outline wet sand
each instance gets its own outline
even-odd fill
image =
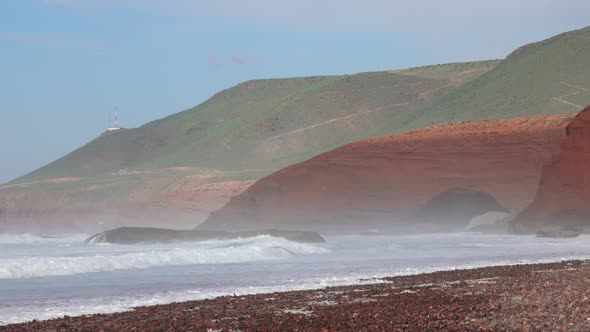
[[[229,296],[213,299],[136,308],[132,311],[113,314],[100,314],[24,323],[0,327],[1,331],[376,331],[590,331],[590,261],[564,261],[557,263],[491,267],[467,270],[459,270],[373,280],[378,283],[314,290],[240,296]]]

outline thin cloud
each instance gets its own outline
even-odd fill
[[[247,56],[235,54],[230,54],[226,59],[226,61],[222,61],[220,57],[214,55],[210,55],[206,57],[206,64],[210,67],[219,67],[223,65],[231,64],[243,66],[256,63],[263,62],[259,58],[252,56]]]
[[[361,30],[391,31],[425,29],[431,30],[433,26],[442,27],[453,23],[452,19],[476,18],[534,16],[559,12],[578,13],[585,12],[590,14],[590,2],[586,0],[568,0],[566,5],[563,1],[551,0],[506,0],[484,1],[462,0],[416,0],[411,2],[403,0],[368,0],[361,2],[343,2],[339,0],[301,0],[297,1],[251,0],[247,1],[221,0],[212,1],[204,0],[42,0],[47,4],[82,8],[109,9],[116,8],[178,16],[222,18],[250,23],[289,26],[301,28],[322,28],[326,30],[348,30],[357,31]]]
[[[207,65],[211,67],[216,67],[221,66],[221,61],[215,56],[208,56],[206,60]]]
[[[89,54],[96,55],[104,53],[104,50],[96,45],[86,43],[86,42],[71,41],[63,40],[58,37],[37,35],[33,34],[5,31],[0,30],[0,39],[34,45],[63,50],[76,53]]]
[[[230,61],[235,64],[241,65],[245,65],[252,62],[247,59],[247,58],[233,54],[231,55],[230,56]]]
[[[80,10],[119,10],[130,12],[145,13],[171,17],[176,22],[190,22],[185,29],[190,30],[209,26],[213,22],[227,28],[244,25],[250,25],[270,31],[294,32],[303,36],[308,35],[312,38],[327,33],[356,36],[367,33],[392,36],[392,40],[408,40],[430,52],[445,52],[460,56],[451,58],[437,57],[441,61],[455,61],[503,56],[524,43],[543,39],[560,32],[582,28],[588,24],[586,17],[590,17],[590,1],[586,0],[505,0],[485,1],[463,0],[367,0],[362,2],[334,0],[303,0],[293,1],[259,0],[238,1],[234,0],[36,0],[48,5],[56,5],[70,7]],[[229,62],[240,66],[243,61],[229,58]]]

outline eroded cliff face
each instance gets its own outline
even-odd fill
[[[497,200],[502,207],[515,211],[523,210],[531,201],[537,189],[543,164],[555,153],[565,136],[565,126],[573,116],[546,116],[500,120],[468,122],[435,126],[400,134],[351,143],[301,163],[286,168],[258,181],[243,193],[234,197],[225,207],[213,213],[199,228],[203,229],[240,230],[274,228],[309,230],[325,232],[353,232],[392,228],[397,232],[415,232],[446,229],[445,225],[428,225],[410,219],[435,196],[452,188],[463,188],[489,194]]]
[[[230,198],[246,189],[254,181],[248,180],[230,180],[231,174],[187,168],[176,168],[143,172],[115,174],[100,178],[64,178],[0,187],[0,232],[24,232],[57,234],[62,233],[94,233],[122,226],[149,227],[164,227],[178,229],[191,229],[207,218],[210,212],[223,206]]]
[[[577,115],[565,128],[566,137],[561,146],[560,152],[545,165],[543,169],[539,187],[534,200],[528,208],[519,216],[515,222],[516,229],[524,232],[535,231],[547,226],[590,226],[590,105]]]

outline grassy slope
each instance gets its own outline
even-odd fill
[[[58,160],[13,182],[17,183],[36,181],[48,178],[102,176],[124,169],[142,170],[176,166],[191,166],[227,170],[262,169],[270,171],[307,158],[356,139],[368,137],[380,132],[391,132],[396,119],[424,106],[463,83],[492,68],[498,61],[488,61],[462,64],[440,65],[392,73],[386,72],[364,73],[353,75],[248,81],[219,93],[199,106],[147,124],[139,128],[105,133],[85,146]],[[259,177],[260,173],[252,173],[253,178]]]
[[[481,119],[490,119],[547,114],[562,114],[576,112],[590,103],[590,40],[590,26],[583,29],[562,34],[546,40],[524,46],[515,51],[493,70],[445,95],[435,104],[409,116],[400,129],[416,128],[436,123]]]
[[[501,62],[493,61],[429,66],[389,72],[362,73],[354,75],[249,81],[220,92],[199,106],[147,124],[139,128],[106,133],[74,152],[13,182],[17,183],[72,176],[101,178],[123,169],[143,170],[175,166],[190,166],[226,170],[259,169],[251,174],[243,171],[241,177],[255,179],[274,170],[318,154],[354,140],[406,130],[443,122],[547,114],[571,113],[590,102],[590,27],[522,47]]]
[[[0,188],[0,209],[11,206],[44,207],[109,204],[114,200],[150,200],[171,185],[184,184],[189,173],[161,171],[146,174],[112,175],[122,169],[147,170],[176,166],[190,166],[239,172],[218,174],[206,181],[214,182],[258,179],[284,166],[295,163],[354,140],[393,133],[443,122],[574,112],[590,101],[590,27],[522,47],[500,63],[496,61],[429,66],[389,72],[365,73],[354,75],[249,81],[220,92],[199,106],[147,124],[139,128],[106,133],[74,152],[11,183],[21,183],[61,177],[84,177],[80,181],[69,183],[42,183],[16,187]]]

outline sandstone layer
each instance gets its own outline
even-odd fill
[[[392,228],[397,232],[414,232],[449,229],[448,225],[426,224],[413,219],[431,199],[450,189],[461,188],[489,194],[503,207],[515,213],[524,209],[532,200],[537,189],[543,164],[556,152],[565,136],[565,127],[573,116],[551,116],[468,122],[439,125],[400,134],[354,142],[277,172],[258,181],[241,194],[233,197],[225,207],[213,213],[199,228],[215,230],[222,229],[241,230],[275,228],[337,232],[382,230]]]
[[[561,146],[561,151],[544,166],[540,183],[536,196],[533,202],[519,217],[516,221],[517,230],[527,231],[541,229],[545,227],[586,227],[590,225],[590,105],[577,115],[566,127],[566,137]]]

